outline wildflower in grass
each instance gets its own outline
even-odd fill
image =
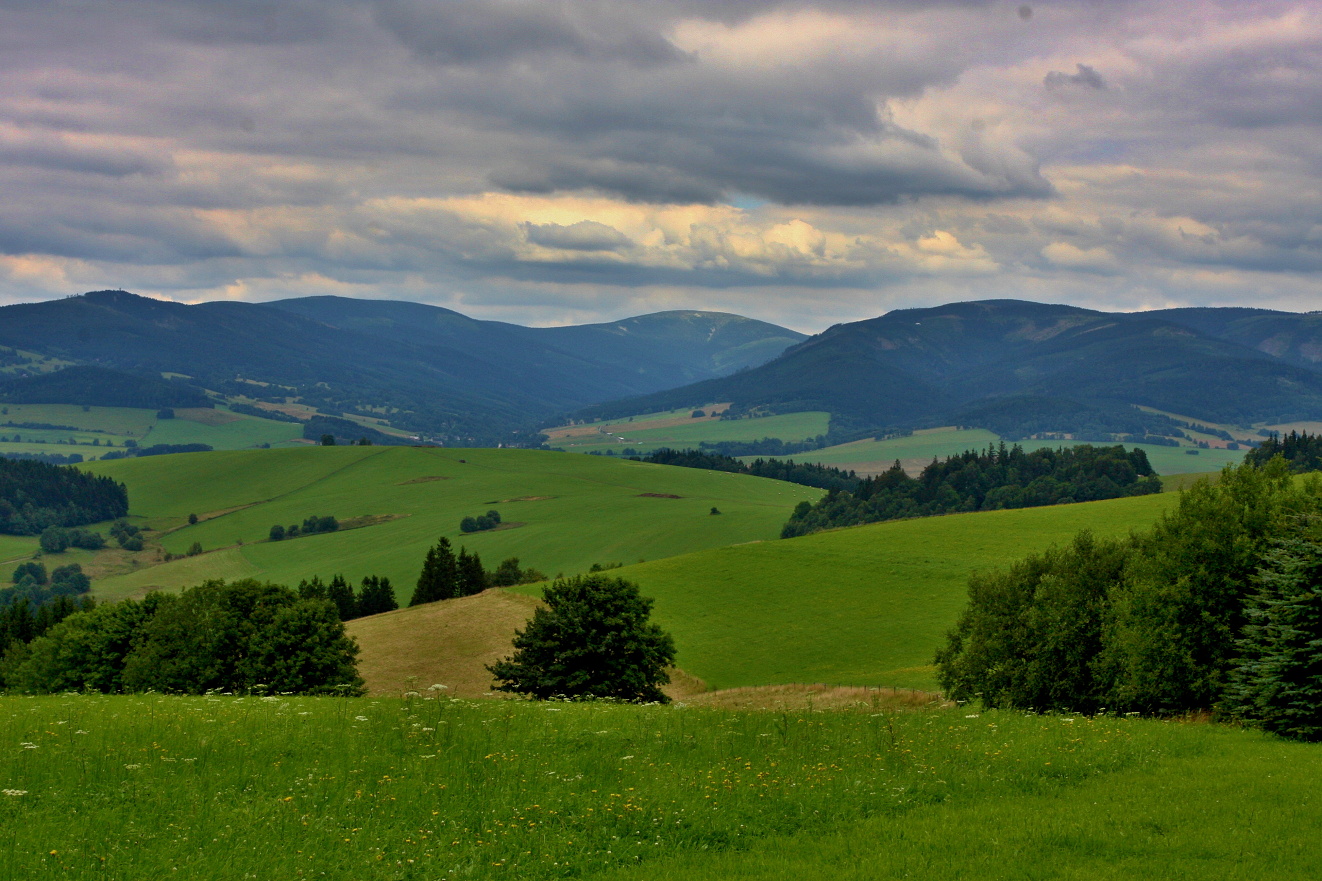
[[[368,717],[360,715],[354,717],[356,721],[368,721]]]
[[[2,791],[4,795],[12,797],[20,797],[28,794],[28,790],[10,789],[4,789]]]
[[[37,744],[29,742],[23,742],[19,745],[24,749],[38,749]]]

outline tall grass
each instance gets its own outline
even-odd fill
[[[0,701],[0,878],[520,878],[581,877],[680,861],[698,867],[774,853],[797,835],[824,842],[847,824],[866,823],[896,839],[909,823],[927,822],[925,836],[960,833],[930,822],[930,811],[966,811],[993,825],[996,811],[977,807],[1023,798],[1064,805],[1110,775],[1159,774],[1164,765],[1264,741],[1258,735],[1124,719],[1039,717],[957,710],[899,714],[867,706],[850,713],[732,712],[692,708],[407,699],[382,700],[72,695]],[[1293,805],[1294,821],[1303,830],[1316,822],[1317,805]]]

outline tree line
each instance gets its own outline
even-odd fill
[[[1126,452],[1123,446],[1094,447],[1090,445],[1025,452],[1021,446],[1000,444],[982,451],[969,451],[942,461],[934,459],[917,478],[908,476],[897,460],[887,472],[860,481],[852,492],[833,491],[815,504],[800,502],[782,531],[782,538],[794,537],[826,529],[898,519],[971,511],[1019,508],[1097,500],[1161,492],[1161,484],[1141,448]]]
[[[126,516],[128,512],[128,496],[126,486],[110,478],[91,475],[75,469],[33,461],[0,459],[0,533],[15,535],[38,535],[48,527],[72,527]]]
[[[1291,431],[1288,435],[1272,434],[1244,456],[1246,462],[1261,466],[1279,456],[1293,472],[1298,473],[1322,470],[1322,433],[1311,435],[1307,432]]]
[[[1294,738],[1322,740],[1322,479],[1292,480],[1288,463],[1278,458],[1261,467],[1252,462],[1224,470],[1217,485],[1202,480],[1181,494],[1179,504],[1148,531],[1113,540],[1080,533],[1069,546],[1031,555],[1003,571],[975,575],[969,582],[969,602],[936,658],[940,682],[950,698],[1025,709],[1161,714],[1207,709]]]
[[[850,491],[859,485],[859,479],[855,473],[823,465],[776,459],[757,459],[750,464],[728,455],[692,450],[678,450],[663,448],[636,459],[645,462],[753,475],[829,490]]]

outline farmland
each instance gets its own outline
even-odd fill
[[[289,445],[301,437],[301,428],[298,424],[257,418],[218,409],[179,410],[174,419],[161,419],[154,410],[134,408],[88,407],[52,404],[7,404],[0,415],[0,453],[34,453],[79,454],[89,461],[113,450],[122,451],[129,440],[142,447],[160,444],[207,444],[218,450],[251,448],[265,445]],[[26,428],[24,424],[64,426],[60,428]]]

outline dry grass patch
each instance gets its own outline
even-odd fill
[[[357,666],[371,695],[396,695],[409,690],[423,691],[434,684],[444,684],[451,696],[476,697],[490,691],[493,679],[484,667],[510,654],[515,631],[524,627],[541,600],[493,588],[473,596],[421,605],[347,622],[346,630],[359,641],[361,652]]]
[[[410,479],[396,484],[401,486],[426,483],[430,482],[450,480],[454,478],[449,476],[437,475],[427,475]]]

